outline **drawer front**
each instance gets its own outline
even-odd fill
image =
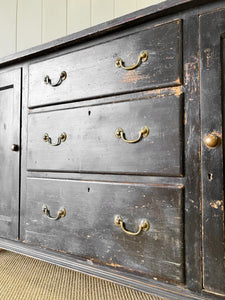
[[[181,83],[181,70],[182,66],[181,57],[181,25],[179,19],[175,21],[151,28],[102,44],[44,61],[29,65],[29,107],[39,106],[52,103],[64,102],[70,100],[83,99],[87,98],[151,88],[178,85]],[[137,67],[132,70],[126,70],[121,67],[118,68],[115,63],[118,58],[121,58],[125,67],[129,67],[135,65],[138,61],[139,56],[143,51],[147,51],[148,57],[146,61],[141,60]],[[60,74],[65,71],[67,75],[66,80],[60,80]],[[45,83],[46,76],[49,76],[52,85],[58,86],[51,86],[49,80]]]
[[[183,270],[184,266],[183,251],[184,247],[183,238],[183,186],[171,186],[140,184],[126,184],[94,182],[86,182],[67,180],[43,179],[27,178],[27,198],[24,224],[25,242],[43,246],[49,248],[67,252],[91,261],[142,273],[183,283]],[[121,227],[115,225],[114,221],[117,214],[122,217],[124,226],[128,232],[137,232],[140,224],[145,219],[149,220],[150,227],[148,231],[141,231],[136,237],[124,232]],[[42,211],[42,205],[47,205],[51,217],[56,217],[59,208],[64,207],[67,215],[57,220],[51,220]]]
[[[113,173],[166,175],[171,176],[181,176],[182,171],[183,107],[182,95],[169,95],[169,96],[113,103],[102,105],[29,114],[28,120],[28,156],[27,166],[29,170],[69,171],[78,172]],[[150,132],[147,136],[141,134],[141,129],[147,126]],[[123,138],[116,136],[119,128],[123,130]],[[59,139],[63,131],[67,134],[64,142]],[[43,137],[46,132],[52,141],[44,141]],[[128,143],[127,140],[132,141],[141,137],[136,143]],[[57,146],[53,146],[49,143],[58,143],[58,139],[61,143]]]

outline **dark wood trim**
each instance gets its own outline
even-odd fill
[[[200,189],[200,156],[199,158],[200,146],[199,108],[198,65],[198,16],[190,10],[185,16],[183,30],[183,53],[184,85],[185,89],[184,93],[185,101],[185,131],[184,138],[185,160],[186,191],[185,196],[185,246],[186,268],[186,283],[189,289],[201,292],[202,286],[201,261],[201,216]],[[190,161],[195,162],[190,164]]]
[[[216,293],[225,293],[224,239],[224,148],[223,126],[224,110],[224,48],[224,42],[223,37],[225,30],[225,24],[224,20],[225,14],[225,9],[221,9],[201,15],[199,23],[200,29],[199,31],[200,35],[200,81],[201,103],[201,124],[202,146],[201,156],[202,166],[201,170],[202,204],[203,216],[202,220],[203,240],[203,285],[206,290]],[[207,147],[204,141],[205,137],[212,132],[216,133],[220,138],[222,142],[218,147],[213,150]],[[214,203],[221,203],[216,209]],[[211,181],[209,175],[214,177]],[[219,274],[217,279],[214,274]]]

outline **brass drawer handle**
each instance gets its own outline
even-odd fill
[[[118,128],[115,133],[116,137],[119,138],[120,138],[127,143],[134,143],[139,142],[142,138],[142,137],[144,138],[148,136],[149,132],[149,128],[146,126],[142,128],[139,133],[139,137],[137,139],[133,140],[128,140],[125,138],[125,134],[122,128]]]
[[[60,85],[67,77],[67,73],[64,71],[62,72],[61,72],[59,80],[54,84],[53,84],[51,79],[50,79],[49,75],[46,75],[44,79],[45,84],[49,84],[53,87],[56,87]]]
[[[53,220],[57,220],[61,218],[61,217],[65,217],[66,216],[66,212],[65,208],[61,207],[63,208],[60,208],[58,212],[56,217],[54,218],[55,217],[51,217],[50,212],[47,206],[48,205],[43,205],[42,207],[42,211],[49,219]]]
[[[61,144],[61,142],[65,142],[67,137],[66,133],[64,131],[58,138],[58,139],[57,143],[53,144],[52,141],[51,137],[47,134],[49,133],[45,133],[43,137],[43,139],[46,143],[47,142],[52,146],[57,146]]]
[[[120,68],[121,67],[126,70],[132,70],[139,66],[141,63],[147,61],[148,57],[148,55],[147,51],[142,51],[144,52],[141,52],[138,58],[138,62],[132,66],[129,67],[125,67],[122,58],[117,58],[115,64],[117,68]]]
[[[121,228],[126,234],[134,236],[138,235],[142,232],[140,231],[148,231],[150,227],[150,225],[147,219],[141,221],[140,226],[139,224],[139,228],[137,232],[132,232],[128,231],[125,229],[123,220],[121,216],[120,215],[116,215],[114,221],[114,222],[116,226],[120,226]]]

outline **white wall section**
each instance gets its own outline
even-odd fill
[[[0,0],[0,36],[1,40],[0,53],[1,57],[32,47],[81,30],[140,9],[149,6],[156,4],[165,0],[8,0],[10,1]]]

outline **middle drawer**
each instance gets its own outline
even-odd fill
[[[33,113],[28,116],[28,145],[27,166],[28,170],[86,172],[121,174],[144,174],[168,176],[182,176],[183,128],[183,110],[182,95],[172,95],[107,104],[45,112]]]

